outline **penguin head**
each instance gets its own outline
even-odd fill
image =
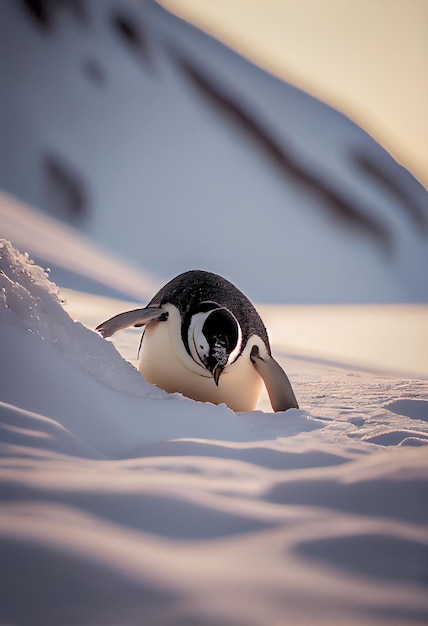
[[[218,387],[220,375],[237,359],[241,352],[242,342],[242,331],[236,318],[228,309],[213,302],[203,302],[198,311],[192,315],[189,323],[187,340],[191,356],[194,360],[208,371],[213,378]]]

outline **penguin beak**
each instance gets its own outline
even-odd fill
[[[217,363],[213,370],[212,371],[212,376],[217,387],[219,383],[219,379],[224,369],[224,368]]]

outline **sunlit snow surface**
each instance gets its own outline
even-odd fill
[[[0,126],[0,186],[34,206],[0,195],[0,235],[51,267],[54,281],[80,291],[57,291],[40,268],[5,244],[0,248],[1,451],[0,558],[0,624],[11,626],[313,626],[425,624],[428,618],[428,421],[427,196],[422,187],[361,129],[333,109],[269,75],[152,2],[16,2],[0,2],[0,76],[2,87]],[[282,303],[403,303],[389,306],[264,306],[259,309],[271,332],[273,352],[289,375],[302,409],[272,415],[265,395],[257,412],[243,414],[166,393],[146,384],[134,367],[141,331],[127,330],[107,342],[90,330],[106,318],[136,304],[84,295],[81,290],[116,293],[146,303],[163,281],[191,267],[219,272],[258,301]],[[52,216],[74,223],[80,233]]]
[[[428,447],[428,388],[426,364],[419,364],[419,379],[412,378],[400,350],[390,350],[388,371],[408,372],[406,376],[383,375],[384,359],[368,346],[366,356],[378,373],[362,368],[361,349],[353,354],[350,345],[325,346],[319,338],[312,354],[303,337],[287,350],[287,328],[298,325],[315,338],[324,313],[309,307],[260,309],[271,330],[273,350],[290,376],[302,409],[278,414],[263,412],[236,415],[223,406],[196,403],[177,395],[169,395],[146,384],[131,365],[125,362],[112,345],[87,328],[129,304],[60,290],[65,309],[79,322],[70,319],[43,271],[4,243],[0,249],[1,441],[1,624],[223,625],[342,624],[424,624],[428,616]],[[135,360],[140,331],[131,330],[114,337],[118,349],[128,360]],[[404,344],[405,328],[394,308],[381,309],[386,328],[396,320],[397,335]],[[419,329],[421,344],[427,328],[411,306],[402,308],[401,315]],[[379,310],[363,309],[365,332],[375,332]],[[353,312],[358,333],[361,308],[346,308],[347,325]],[[337,321],[330,329],[331,343],[340,335]],[[332,309],[332,315],[340,316],[340,308]]]

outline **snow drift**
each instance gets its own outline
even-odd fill
[[[114,346],[68,316],[45,272],[3,240],[0,249],[0,325],[3,370],[0,379],[1,450],[0,533],[2,579],[0,622],[11,624],[80,624],[261,625],[285,623],[334,625],[351,624],[424,624],[428,615],[427,593],[428,571],[427,491],[428,387],[425,381],[396,379],[297,361],[292,369],[306,412],[235,414],[223,407],[194,402],[153,388],[119,355]],[[75,294],[82,312],[85,303]]]

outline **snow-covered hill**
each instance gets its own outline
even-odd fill
[[[0,624],[17,626],[278,626],[283,624],[333,626],[421,626],[428,620],[428,463],[428,368],[426,344],[428,312],[427,193],[366,134],[338,112],[274,78],[151,1],[115,0],[3,0],[0,6],[0,240],[0,268]],[[130,328],[107,342],[90,329],[109,316],[129,307],[127,301],[95,296],[95,292],[146,302],[164,281],[191,267],[222,273],[257,302],[300,305],[258,307],[271,332],[273,353],[289,375],[302,409],[272,414],[263,398],[258,411],[243,414],[169,394],[147,384],[134,367],[140,331]],[[30,261],[27,252],[52,270],[48,273]],[[339,306],[307,306],[308,302],[343,303]]]
[[[227,276],[257,301],[285,303],[366,302],[427,302],[428,294],[428,211],[426,190],[363,131],[338,112],[258,68],[202,32],[171,15],[154,2],[121,2],[117,0],[54,3],[5,0],[0,7],[0,187],[67,222],[101,244],[164,281],[189,268],[204,268]],[[1,234],[8,237],[9,221],[2,219]],[[48,249],[40,259],[51,264]]]
[[[282,355],[281,324],[274,324],[273,350],[286,366],[303,409],[277,413],[233,413],[225,407],[194,402],[175,394],[169,395],[145,383],[136,370],[120,356],[112,344],[85,327],[106,316],[108,306],[120,311],[128,303],[59,290],[49,282],[44,271],[3,241],[0,245],[0,340],[2,359],[0,382],[0,567],[1,573],[0,622],[5,624],[150,626],[179,624],[261,626],[278,624],[340,626],[425,624],[428,616],[428,513],[427,502],[428,382],[399,378],[352,369],[350,351],[346,370],[307,356],[304,360]],[[139,331],[120,333],[117,345],[124,356],[135,355]],[[60,305],[64,294],[80,320],[74,322]],[[283,318],[293,320],[293,308]],[[388,324],[388,306],[382,313]]]

